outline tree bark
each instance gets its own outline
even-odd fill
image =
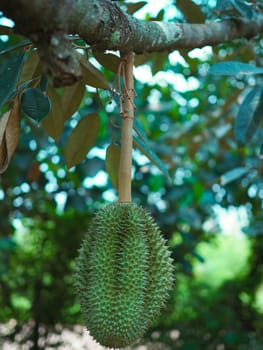
[[[263,14],[259,14],[250,21],[244,18],[239,18],[220,21],[211,21],[204,24],[194,24],[171,22],[162,22],[138,20],[124,12],[116,3],[109,0],[51,0],[47,1],[35,0],[1,0],[0,9],[6,16],[14,20],[16,32],[30,38],[40,51],[41,56],[45,60],[51,71],[61,70],[60,74],[65,73],[65,80],[67,80],[67,74],[78,80],[81,74],[79,64],[72,47],[67,37],[68,34],[77,34],[81,37],[93,48],[100,51],[109,50],[119,50],[123,52],[147,53],[154,52],[171,51],[182,48],[194,48],[212,45],[240,38],[251,38],[263,32]]]

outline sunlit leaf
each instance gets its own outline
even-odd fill
[[[253,65],[236,61],[229,61],[227,62],[222,62],[212,65],[209,72],[212,74],[219,75],[224,75],[251,74],[263,74],[263,68],[260,68]]]
[[[221,185],[224,186],[228,184],[233,181],[234,181],[240,178],[246,174],[250,171],[250,168],[246,167],[239,167],[225,173],[221,176],[220,181]]]
[[[156,165],[163,174],[170,180],[170,176],[168,171],[165,165],[156,154],[152,151],[152,147],[145,143],[138,137],[135,135],[134,134],[133,138],[135,146],[155,165]]]
[[[105,166],[111,182],[116,189],[118,189],[119,168],[120,160],[120,147],[117,145],[112,143],[107,147],[106,154]]]
[[[16,85],[19,79],[21,73],[24,57],[24,53],[15,53],[11,54],[5,55],[0,55],[0,78],[1,76],[0,83],[0,110],[4,104],[12,97],[16,89]]]
[[[118,70],[120,62],[120,58],[117,56],[113,54],[109,53],[93,52],[94,56],[99,63],[104,67],[107,69],[116,73],[118,72]]]
[[[93,113],[86,116],[81,119],[77,125],[73,130],[66,144],[65,151],[65,158],[67,167],[70,168],[76,165],[84,160],[88,152],[94,144],[96,140],[99,129],[100,123],[99,115],[97,113]]]
[[[263,117],[263,86],[261,86],[252,90],[246,97],[241,105],[237,115],[234,126],[234,131],[235,137],[237,141],[243,144],[251,140],[251,139],[257,130],[260,122]]]
[[[107,80],[103,74],[96,68],[86,59],[83,56],[79,55],[79,57],[82,69],[83,78],[82,82],[86,84],[96,88],[109,89],[109,84]]]
[[[12,109],[5,113],[3,117],[0,120],[0,174],[4,172],[7,168],[13,155],[18,143],[20,132],[20,123],[21,115],[20,117],[19,99],[20,98],[16,97]]]
[[[50,100],[48,96],[41,91],[40,89],[34,88],[29,88],[22,94],[21,101],[21,107],[24,113],[33,119],[39,122],[50,112],[51,106]]]

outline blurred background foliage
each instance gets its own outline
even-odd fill
[[[263,349],[263,286],[262,201],[263,197],[262,162],[259,155],[262,131],[259,125],[251,141],[241,145],[236,142],[234,134],[234,123],[242,102],[251,89],[262,85],[262,74],[252,75],[239,74],[230,76],[210,74],[209,68],[217,62],[238,61],[262,67],[262,36],[251,40],[238,40],[233,43],[198,49],[136,57],[136,116],[149,140],[149,146],[167,167],[171,180],[167,179],[139,150],[134,150],[133,177],[133,200],[148,209],[157,221],[173,252],[176,271],[176,283],[167,307],[141,342],[150,344],[149,349]],[[117,196],[105,169],[106,148],[113,141],[119,143],[119,120],[118,101],[115,95],[111,101],[109,90],[99,90],[86,86],[85,92],[76,112],[66,121],[58,143],[48,136],[40,124],[25,116],[21,119],[22,129],[17,149],[7,169],[0,178],[0,323],[4,324],[13,319],[14,326],[2,337],[23,344],[29,341],[32,349],[48,348],[48,332],[56,332],[59,324],[68,326],[82,323],[79,306],[76,300],[72,284],[75,257],[82,238],[95,211],[106,203],[116,200]],[[150,3],[134,14],[141,18],[197,22],[202,23],[205,17],[214,18],[214,1],[185,1],[167,1],[161,8]],[[84,161],[68,170],[65,161],[65,144],[72,130],[83,116],[97,111],[100,118],[99,133],[95,144]],[[23,40],[12,34],[0,36],[0,46],[5,48],[16,44]],[[116,75],[99,64],[90,52],[91,60],[102,73],[111,86]],[[139,4],[129,4],[129,11],[133,12]],[[10,107],[8,102],[2,106],[2,114]],[[39,337],[46,338],[46,343],[40,347]],[[26,324],[30,329],[25,333],[21,332]],[[57,92],[63,95],[63,89]]]

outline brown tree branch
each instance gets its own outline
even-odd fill
[[[171,51],[182,48],[194,48],[212,45],[240,38],[251,38],[263,32],[263,17],[261,13],[250,21],[244,18],[232,19],[221,21],[212,21],[205,24],[193,24],[170,22],[159,22],[138,20],[124,12],[116,3],[109,0],[44,0],[0,0],[0,10],[8,17],[15,21],[17,33],[27,36],[35,43],[53,74],[58,71],[63,81],[68,82],[79,79],[81,75],[78,61],[74,55],[74,51],[66,38],[65,34],[79,34],[89,45],[98,50],[119,50],[123,52],[128,52],[132,51],[136,53]]]

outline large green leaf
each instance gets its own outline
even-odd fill
[[[8,46],[4,49],[0,51],[0,55],[5,54],[23,47],[28,46],[32,44],[32,42],[28,40],[24,40],[16,44]]]
[[[40,74],[42,64],[39,57],[37,49],[33,51],[28,52],[25,58],[25,62],[20,76],[19,83],[21,83],[27,81]]]
[[[107,69],[112,71],[115,73],[119,72],[118,71],[119,66],[120,62],[120,58],[117,56],[113,54],[109,53],[103,53],[94,51],[93,54],[96,59],[101,65]]]
[[[2,174],[7,168],[14,153],[18,143],[20,134],[20,120],[21,118],[19,104],[19,100],[18,95],[14,101],[12,109],[5,113],[0,120],[0,174]]]
[[[82,69],[83,79],[83,83],[84,83],[91,86],[96,88],[109,89],[109,84],[107,80],[101,72],[95,67],[86,59],[81,55],[79,55],[79,58]]]
[[[158,167],[160,171],[164,174],[169,181],[171,180],[169,173],[165,165],[161,160],[152,150],[151,146],[148,144],[142,141],[142,139],[141,139],[135,135],[134,134],[133,139],[134,143],[137,148],[154,164]]]
[[[66,144],[65,151],[65,158],[67,167],[70,168],[76,165],[85,159],[88,152],[94,144],[96,140],[99,131],[100,121],[99,115],[97,113],[93,113],[86,116],[81,119],[77,125],[73,130]]]
[[[143,128],[137,118],[135,118],[134,121],[133,127],[135,131],[139,137],[144,143],[148,143],[147,137],[145,133]]]
[[[0,25],[0,35],[9,35],[13,34],[14,31],[13,28],[3,25]]]
[[[250,141],[253,136],[257,130],[260,122],[263,117],[263,85],[253,90],[247,95],[242,104],[240,108],[236,117],[234,128],[234,132],[236,140],[241,143],[244,144],[249,141]]]
[[[232,3],[236,10],[245,18],[247,18],[251,20],[253,18],[254,12],[252,9],[251,4],[247,3],[243,0],[231,0]]]
[[[21,101],[21,107],[24,113],[28,115],[30,117],[38,122],[39,122],[49,113],[51,109],[51,105],[49,97],[39,89],[35,88],[29,88],[22,94]]]
[[[65,121],[71,117],[78,109],[82,100],[85,90],[85,85],[83,82],[79,81],[71,86],[68,86],[63,88],[63,92],[61,96],[61,105],[63,110],[64,118]]]
[[[61,134],[63,130],[65,121],[71,117],[76,111],[79,107],[85,91],[85,84],[82,82],[78,82],[73,85],[68,87],[63,88],[62,94],[59,94],[56,89],[51,86],[48,87],[47,93],[50,98],[52,107],[50,112],[46,118],[42,122],[44,128],[48,135],[58,141]]]
[[[134,3],[130,3],[126,4],[127,8],[127,12],[130,14],[133,14],[134,13],[146,5],[148,3],[145,1],[141,1]]]
[[[120,148],[117,144],[111,143],[107,148],[106,153],[106,157],[105,164],[107,172],[109,176],[111,182],[116,189],[118,189],[119,168],[120,160]]]
[[[177,0],[176,3],[176,5],[184,15],[188,23],[204,23],[206,18],[205,19],[205,14],[201,11],[201,7],[196,4],[191,0]]]
[[[0,110],[4,104],[15,94],[16,89],[16,85],[19,79],[21,72],[23,64],[24,58],[24,53],[14,53],[10,54],[6,54],[0,55],[0,78],[1,76],[0,83]]]
[[[47,134],[51,137],[56,141],[58,141],[63,130],[64,126],[64,117],[63,108],[61,102],[61,98],[55,88],[50,85],[48,88],[47,93],[51,101],[51,110],[47,116],[42,121],[42,125]]]
[[[230,183],[231,182],[236,180],[242,177],[250,171],[250,168],[246,167],[240,167],[233,169],[223,174],[220,179],[222,187]]]
[[[230,61],[226,62],[223,62],[217,63],[211,66],[210,71],[210,73],[217,75],[224,75],[251,74],[263,74],[263,68],[260,68],[255,66],[251,64],[248,64],[236,61]]]

